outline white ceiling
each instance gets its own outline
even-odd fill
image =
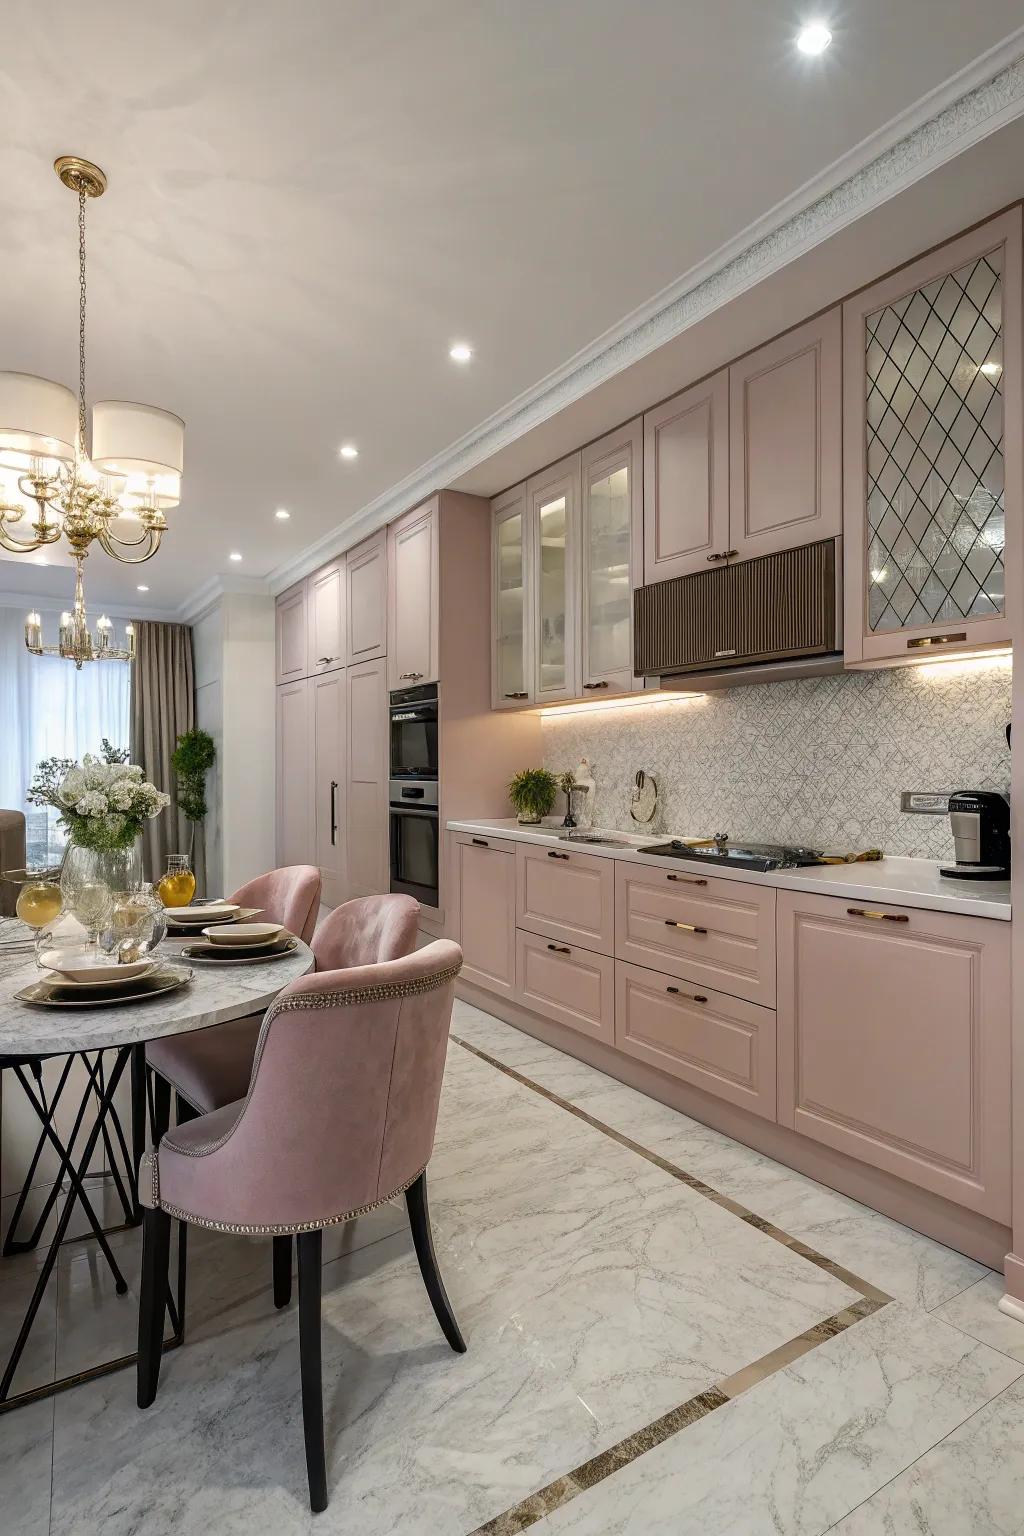
[[[660,0],[394,0],[372,3],[179,0],[169,8],[100,0],[87,15],[68,0],[7,0],[0,68],[7,146],[4,156],[5,218],[0,227],[0,365],[74,382],[76,309],[75,204],[50,170],[57,153],[80,153],[104,166],[111,186],[90,212],[90,395],[160,403],[187,419],[185,496],[160,555],[138,573],[93,556],[86,588],[95,599],[170,612],[215,575],[267,577],[553,370],[1020,25],[1020,0],[860,0],[810,6],[828,15],[836,40],[822,59],[805,60],[792,44],[805,13],[795,0],[720,0],[712,5]],[[0,590],[64,592],[68,574],[15,558],[0,566]],[[455,367],[446,354],[456,338],[477,349],[469,367]],[[360,458],[345,464],[336,452],[345,439],[359,444]],[[507,483],[497,466],[478,485]]]

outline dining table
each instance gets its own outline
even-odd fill
[[[125,1209],[125,1226],[141,1223],[137,1174],[153,1121],[147,1086],[146,1045],[149,1041],[211,1028],[227,1021],[264,1012],[286,985],[314,969],[313,951],[299,939],[288,953],[262,960],[197,962],[181,956],[189,936],[163,938],[153,958],[188,971],[187,979],[175,990],[140,999],[89,1006],[40,1006],[15,997],[41,978],[32,948],[33,931],[11,920],[0,938],[0,1068],[14,1071],[42,1127],[33,1166],[46,1143],[56,1154],[59,1169],[45,1209],[56,1218],[20,1328],[0,1379],[0,1413],[133,1363],[135,1354],[121,1355],[74,1374],[18,1393],[12,1391],[15,1374],[78,1203],[87,1217],[90,1233],[111,1270],[119,1295],[128,1290],[100,1221],[89,1200],[85,1185],[99,1150],[107,1149],[108,1164],[119,1146],[124,1177],[111,1166]],[[178,1294],[167,1296],[171,1331],[164,1348],[177,1346],[184,1337],[184,1242],[179,1234]],[[126,1072],[131,1085],[130,1133],[126,1136],[116,1111],[115,1096]],[[41,1064],[63,1057],[58,1080],[49,1097],[43,1092]],[[74,1080],[82,1085],[79,1104],[62,1104],[60,1123],[72,1129],[60,1132],[56,1114],[57,1100]],[[12,1244],[16,1251],[41,1242],[41,1221],[30,1244]],[[71,1065],[80,1061],[85,1071],[72,1078]]]

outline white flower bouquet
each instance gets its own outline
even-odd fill
[[[114,748],[104,738],[101,757],[86,753],[80,764],[74,759],[49,758],[39,763],[27,795],[29,803],[41,806],[48,805],[58,809],[60,822],[74,845],[102,852],[129,849],[140,834],[144,821],[158,815],[170,802],[170,797],[143,778],[143,768],[127,761],[127,753]]]

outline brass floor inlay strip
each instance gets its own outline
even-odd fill
[[[674,1178],[860,1293],[862,1299],[815,1325],[653,1421],[477,1528],[471,1536],[514,1536],[623,1467],[838,1334],[892,1302],[891,1296],[690,1174],[683,1169],[462,1038],[452,1035],[452,1042],[656,1166]]]

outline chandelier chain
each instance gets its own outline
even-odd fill
[[[79,284],[80,290],[79,307],[79,453],[83,459],[86,451],[86,260],[86,204],[87,194],[84,186],[79,184],[78,195],[79,208],[78,217],[79,239]]]

